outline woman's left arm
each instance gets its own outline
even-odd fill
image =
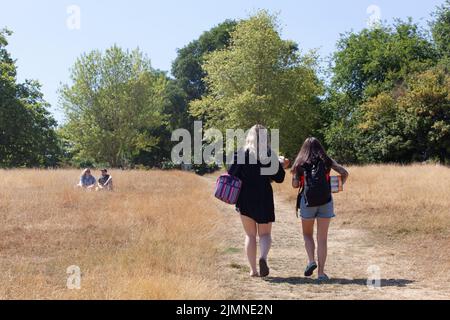
[[[348,171],[342,166],[336,162],[336,161],[332,159],[332,169],[339,173],[342,177],[342,182],[344,185],[349,175]]]

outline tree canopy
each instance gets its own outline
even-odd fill
[[[332,74],[332,84],[329,88],[327,98],[324,102],[328,123],[323,131],[331,154],[342,161],[359,163],[382,162],[401,162],[422,161],[433,159],[445,162],[450,156],[445,139],[448,139],[449,111],[448,88],[448,69],[440,67],[443,56],[439,51],[442,45],[436,45],[440,41],[429,37],[427,32],[410,20],[396,22],[393,26],[385,25],[370,29],[365,29],[358,33],[344,34],[338,42],[338,49],[333,57]],[[437,21],[442,21],[445,14],[441,7]]]
[[[281,149],[286,153],[293,155],[306,136],[314,129],[318,112],[318,97],[322,92],[322,86],[316,75],[314,54],[302,55],[296,43],[281,39],[277,17],[262,11],[246,20],[240,21],[231,35],[230,44],[227,48],[213,52],[205,57],[203,68],[206,73],[207,94],[190,104],[190,111],[193,117],[205,120],[208,126],[224,130],[228,128],[245,130],[258,123],[270,128],[281,128]]]
[[[142,150],[147,151],[152,149],[158,142],[158,137],[152,133],[164,125],[166,120],[163,114],[163,108],[167,101],[166,90],[168,83],[165,75],[152,69],[150,62],[139,50],[125,51],[115,45],[104,52],[94,51],[84,55],[76,61],[71,73],[72,84],[63,86],[61,90],[61,104],[68,120],[64,128],[65,137],[72,143],[71,148],[75,157],[91,159],[97,162],[107,163],[112,166],[128,166]]]
[[[56,122],[48,110],[49,104],[44,100],[40,89],[40,85],[37,81],[27,80],[23,83],[18,83],[15,63],[6,48],[8,44],[7,37],[12,33],[6,29],[0,31],[0,167],[25,167],[54,166],[58,163],[60,155],[60,146],[55,132]]]
[[[434,41],[439,52],[444,58],[449,58],[450,54],[450,0],[446,0],[442,6],[438,7],[436,11],[433,15],[435,20],[431,23],[431,28]]]
[[[193,132],[193,120],[202,120],[206,128],[229,129],[247,129],[258,123],[270,129],[280,129],[280,151],[291,159],[295,156],[305,138],[312,135],[321,138],[331,156],[344,163],[408,163],[420,160],[450,163],[450,0],[446,0],[434,12],[427,28],[412,20],[378,23],[357,32],[348,32],[340,36],[326,73],[319,66],[316,51],[303,52],[299,44],[283,38],[278,16],[262,9],[242,20],[227,20],[208,30],[179,50],[170,74],[152,68],[149,58],[139,50],[125,50],[115,45],[104,51],[94,50],[79,57],[70,71],[69,83],[59,88],[60,104],[67,120],[58,128],[41,91],[40,83],[33,80],[17,81],[17,66],[7,49],[10,30],[0,30],[0,167],[41,167],[65,164],[80,166],[89,164],[127,167],[141,165],[148,167],[171,167],[170,158],[172,146],[171,133],[179,127]]]
[[[178,50],[178,54],[172,65],[172,74],[186,94],[187,101],[201,98],[205,94],[206,90],[204,79],[206,74],[202,67],[206,54],[218,50],[225,48],[229,45],[230,38],[230,34],[234,29],[237,23],[232,20],[227,20],[217,26],[205,32],[197,39],[193,41],[183,48]]]

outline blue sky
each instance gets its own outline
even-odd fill
[[[203,0],[179,1],[171,0],[97,0],[93,1],[83,0],[17,0],[2,2],[0,14],[0,28],[7,27],[15,33],[9,39],[9,51],[17,61],[19,82],[25,79],[36,79],[41,83],[45,99],[52,104],[52,111],[60,122],[63,118],[57,106],[58,99],[57,90],[61,83],[67,83],[70,68],[79,55],[94,49],[104,49],[115,43],[125,48],[134,48],[138,47],[148,55],[154,68],[170,71],[171,63],[176,56],[176,49],[181,48],[207,30],[228,18],[235,19],[244,18],[259,9],[265,9],[279,13],[284,38],[296,41],[303,50],[318,49],[321,56],[325,57],[334,51],[339,34],[352,30],[357,31],[367,26],[367,20],[377,12],[368,12],[369,6],[379,8],[381,19],[390,22],[395,18],[405,19],[409,16],[425,26],[436,6],[441,5],[445,0],[412,1],[408,0],[352,0],[328,1],[322,0],[306,1],[284,0],[229,0],[225,1]],[[67,25],[68,17],[67,8],[72,5],[80,7],[80,29],[71,30]]]

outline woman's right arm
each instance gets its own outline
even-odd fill
[[[342,182],[344,185],[349,175],[348,171],[342,166],[336,162],[336,161],[332,159],[332,169],[339,173],[341,175],[342,179]]]
[[[296,189],[300,187],[300,182],[298,178],[297,179],[296,175],[293,175],[292,182],[292,187]]]
[[[299,188],[300,188],[300,174],[297,172],[293,174],[292,179],[292,187],[296,189]]]

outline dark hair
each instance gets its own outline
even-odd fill
[[[322,145],[318,139],[313,137],[309,137],[311,138],[307,138],[299,152],[297,157],[292,168],[292,173],[297,173],[300,167],[305,164],[309,164],[313,163],[320,158],[324,162],[327,167],[331,167],[332,162],[331,158],[327,154]]]

